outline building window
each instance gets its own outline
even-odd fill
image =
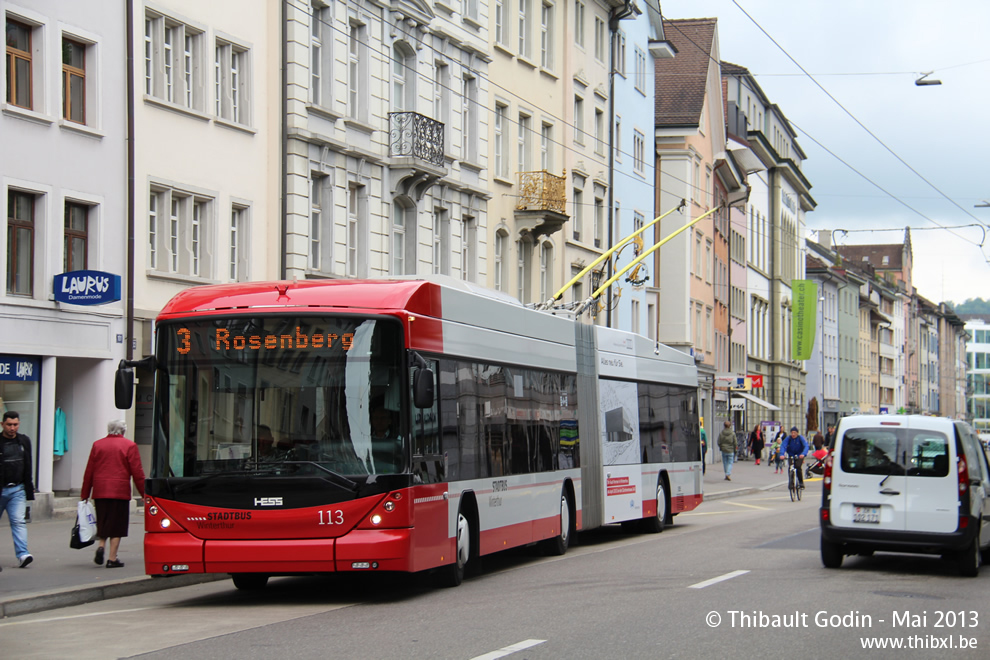
[[[7,266],[7,275],[6,290],[7,294],[29,296],[33,295],[33,275],[34,265],[33,254],[35,202],[35,196],[29,193],[8,190]]]
[[[541,66],[545,69],[552,70],[554,65],[554,57],[553,53],[554,47],[554,5],[544,0],[541,11]]]
[[[324,261],[324,228],[323,193],[326,177],[320,176],[313,176],[310,180],[310,215],[309,250],[309,269],[316,271],[321,271]]]
[[[634,130],[633,143],[633,153],[634,159],[633,166],[635,172],[643,173],[645,169],[645,138],[644,134],[637,130]]]
[[[617,163],[622,161],[622,128],[621,117],[617,115],[615,118],[615,123],[613,140],[614,150],[614,159]]]
[[[361,274],[359,264],[362,255],[361,246],[361,238],[362,218],[365,218],[364,207],[364,186],[353,184],[348,188],[348,204],[346,222],[345,245],[345,272],[348,277],[357,277]]]
[[[205,89],[201,71],[203,55],[203,32],[170,17],[148,11],[145,17],[144,50],[144,93],[166,102],[197,110],[205,110]]]
[[[601,248],[603,244],[604,232],[604,202],[603,198],[597,197],[595,199],[595,215],[594,238],[594,246],[597,248]]]
[[[631,322],[631,331],[636,334],[640,334],[640,302],[637,300],[630,300]]]
[[[348,111],[351,117],[361,120],[366,119],[368,111],[368,96],[369,92],[367,83],[368,59],[367,32],[366,26],[362,24],[351,24],[348,45]]]
[[[407,208],[397,198],[392,204],[392,226],[390,251],[391,255],[390,274],[394,275],[415,274],[415,268],[409,269],[408,265],[414,265],[415,254],[409,255],[410,249],[414,247],[410,234],[409,218],[411,209]]]
[[[602,156],[605,154],[605,150],[604,117],[604,110],[597,108],[595,110],[595,153]]]
[[[234,282],[248,280],[248,265],[247,246],[248,230],[247,223],[248,207],[233,205],[231,211],[229,237],[229,279]]]
[[[63,265],[63,272],[68,272],[87,269],[88,237],[88,216],[89,206],[66,201],[64,211]]]
[[[618,30],[615,35],[615,49],[613,66],[616,74],[626,77],[626,35],[622,30]]]
[[[462,82],[462,106],[461,110],[462,132],[462,159],[471,162],[476,162],[478,158],[477,150],[478,136],[477,128],[479,120],[477,112],[478,102],[478,82],[476,78],[465,73]]]
[[[539,301],[547,301],[552,294],[553,280],[552,274],[553,270],[553,250],[551,242],[544,242],[541,249],[540,268],[540,292]]]
[[[63,37],[62,44],[62,62],[63,118],[82,124],[86,124],[86,73],[85,69],[86,45]]]
[[[636,89],[645,95],[647,92],[647,58],[645,52],[637,46],[634,50],[634,84]]]
[[[506,116],[507,106],[500,104],[496,104],[494,116],[494,154],[495,176],[503,178],[508,178],[508,169],[507,154],[509,147],[508,138],[507,121]]]
[[[153,188],[149,196],[149,265],[152,270],[196,277],[211,278],[213,271],[212,263],[213,225],[213,199],[169,188]],[[160,255],[164,255],[164,262]]]
[[[462,9],[464,17],[477,21],[479,12],[478,5],[478,0],[463,0],[463,7]]]
[[[575,241],[580,241],[582,236],[583,224],[583,190],[576,188],[573,190],[572,213],[572,236]]]
[[[531,150],[530,146],[531,132],[531,117],[520,113],[518,124],[518,163],[519,171],[527,172],[531,170]]]
[[[246,125],[250,123],[249,81],[249,51],[243,47],[217,39],[214,65],[215,73],[215,115],[230,122]]]
[[[518,52],[519,56],[528,58],[530,54],[530,46],[528,36],[529,27],[528,23],[530,7],[530,0],[519,0],[518,11]]]
[[[24,23],[8,18],[6,22],[6,102],[29,110],[33,107],[32,102],[33,83],[32,78],[32,28]]]
[[[473,246],[476,241],[476,223],[473,217],[469,216],[463,216],[461,224],[461,252],[460,275],[462,280],[470,281],[474,281],[474,265]]]
[[[575,96],[574,101],[574,116],[573,120],[574,140],[575,143],[583,145],[584,143],[584,102],[581,96]]]
[[[495,0],[494,6],[495,28],[495,43],[503,46],[507,45],[506,22],[505,14],[506,10],[505,0]]]
[[[585,15],[586,7],[583,0],[575,0],[574,29],[574,36],[576,45],[582,48],[585,46]]]
[[[498,230],[495,237],[494,256],[494,289],[505,292],[504,267],[505,246],[507,241],[507,235],[504,230]]]
[[[594,55],[596,60],[603,63],[605,62],[606,44],[606,37],[605,24],[602,18],[596,16],[594,24]]]
[[[541,141],[540,145],[541,153],[541,169],[548,172],[552,172],[554,164],[553,153],[553,126],[549,124],[543,124],[541,128]]]
[[[415,109],[415,80],[416,64],[414,52],[404,42],[398,42],[393,46],[392,69],[392,91],[391,106],[393,111],[398,112]]]
[[[433,215],[433,235],[432,239],[433,251],[433,274],[449,274],[450,270],[450,239],[449,215],[447,210],[442,208],[435,208]]]
[[[314,105],[331,106],[333,102],[332,92],[333,78],[333,33],[332,22],[333,18],[331,7],[320,2],[314,2],[312,8],[310,49],[311,101]]]

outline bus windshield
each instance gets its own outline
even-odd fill
[[[387,317],[271,316],[187,319],[159,324],[155,408],[155,446],[151,478],[246,474],[311,475],[317,473],[358,476],[401,473],[408,469],[407,415],[403,415],[403,353],[402,328],[397,320]]]

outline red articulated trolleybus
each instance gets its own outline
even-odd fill
[[[448,278],[244,283],[190,288],[174,297],[156,319],[154,356],[121,365],[116,378],[118,407],[130,407],[135,364],[154,372],[153,453],[145,505],[145,566],[147,574],[230,573],[237,588],[262,588],[272,575],[366,571],[437,572],[441,584],[456,586],[482,555],[539,542],[550,554],[564,554],[575,532],[615,522],[657,533],[679,512],[693,509],[702,502],[696,367],[690,356],[637,335],[586,324],[566,315],[532,310],[499,293]]]

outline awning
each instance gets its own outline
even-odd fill
[[[772,411],[778,411],[780,408],[769,402],[747,393],[733,390],[732,395],[734,397],[738,396],[764,407]]]

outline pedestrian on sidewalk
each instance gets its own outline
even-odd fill
[[[103,565],[106,545],[109,539],[109,549],[106,559],[106,568],[119,568],[124,566],[117,555],[121,538],[128,536],[132,478],[139,493],[143,498],[145,477],[136,444],[123,436],[127,432],[124,420],[113,420],[108,425],[108,435],[93,444],[84,475],[81,497],[83,501],[89,499],[91,492],[95,502],[99,545],[94,558],[96,565]]]
[[[755,465],[760,465],[761,458],[765,443],[761,425],[757,424],[751,434],[749,440],[750,448],[755,458]]]
[[[707,449],[707,435],[705,430],[702,425],[700,428],[700,438],[701,454],[703,469],[703,476],[706,470],[705,465],[705,461]]]
[[[5,511],[8,515],[15,552],[19,567],[25,568],[33,561],[33,557],[28,551],[28,539],[26,525],[26,501],[34,501],[34,494],[31,441],[27,436],[19,433],[19,412],[8,411],[3,414],[0,438],[0,456],[3,460],[0,464],[0,484],[2,488],[0,495],[0,519]]]
[[[735,434],[732,429],[731,421],[725,419],[724,426],[718,437],[717,443],[722,455],[723,468],[724,468],[726,481],[731,481],[731,471],[738,447],[738,443]]]

